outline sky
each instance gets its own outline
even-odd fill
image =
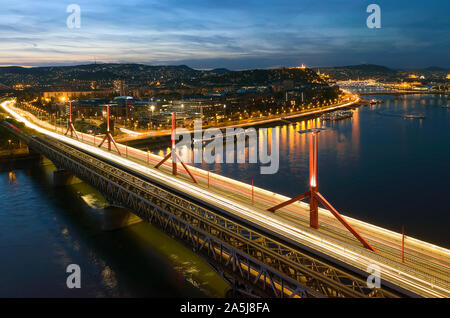
[[[394,68],[418,68],[431,66],[450,67],[450,21],[448,17],[450,0],[369,0],[148,0],[113,0],[109,1],[51,0],[0,0],[0,65],[46,66],[51,65],[70,65],[92,63],[140,63],[154,65],[176,65],[185,64],[193,68],[204,69],[223,67],[231,69],[265,68],[305,64],[309,66],[340,66],[366,63],[383,65]],[[368,28],[366,24],[367,17],[371,14],[366,12],[367,6],[374,3],[381,7],[381,28]],[[80,28],[68,28],[66,21],[70,14],[66,10],[71,3],[80,6]]]

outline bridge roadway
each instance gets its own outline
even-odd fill
[[[351,218],[345,217],[353,227],[363,235],[378,252],[373,253],[360,246],[358,241],[326,210],[319,209],[320,230],[313,230],[308,227],[308,205],[303,202],[296,203],[281,210],[274,214],[266,211],[267,208],[287,199],[283,196],[260,188],[254,187],[254,205],[251,198],[252,186],[244,183],[211,173],[208,187],[208,172],[192,167],[193,172],[201,185],[194,185],[184,170],[176,177],[170,175],[170,163],[157,170],[151,167],[162,158],[139,150],[119,145],[123,158],[114,152],[109,153],[92,147],[94,140],[91,135],[82,135],[83,141],[77,141],[53,132],[54,127],[47,123],[39,121],[31,115],[8,104],[1,105],[15,118],[25,122],[30,127],[85,151],[140,173],[157,182],[206,204],[219,208],[235,218],[282,239],[342,268],[363,276],[369,265],[378,265],[381,270],[382,284],[391,288],[401,290],[402,294],[418,295],[426,297],[450,297],[449,283],[450,271],[450,250],[409,237],[406,238],[405,263],[401,263],[401,235],[397,233]],[[96,145],[101,141],[97,136]]]

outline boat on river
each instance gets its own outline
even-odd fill
[[[369,102],[370,105],[382,104],[384,102],[381,100],[375,99],[371,99]]]
[[[406,119],[425,119],[426,117],[424,115],[420,114],[405,114],[404,117]]]

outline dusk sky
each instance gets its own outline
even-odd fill
[[[26,65],[30,66],[83,64],[97,62],[126,62],[158,65],[165,64],[184,64],[196,68],[226,67],[232,69],[261,68],[298,65],[304,63],[309,66],[334,66],[367,63],[378,64],[396,68],[408,68],[433,66],[450,67],[450,20],[448,16],[450,9],[450,0],[411,1],[395,0],[288,0],[146,0],[80,1],[34,0],[10,1],[0,0],[0,65]],[[366,25],[367,14],[366,9],[371,2],[381,6],[381,29],[369,29]],[[66,24],[67,14],[66,9],[73,2],[81,7],[81,28],[69,29]]]

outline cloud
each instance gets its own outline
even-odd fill
[[[127,61],[154,64],[166,63],[177,64],[184,63],[203,68],[222,66],[232,68],[263,67],[304,63],[312,65],[356,64],[362,61],[396,67],[408,65],[425,66],[432,64],[450,67],[450,58],[447,53],[450,47],[448,11],[450,3],[446,1],[433,0],[421,2],[378,0],[382,10],[382,28],[378,30],[368,29],[365,25],[367,14],[364,10],[371,1],[315,0],[294,1],[290,0],[224,0],[220,1],[204,0],[130,0],[126,1],[112,0],[107,2],[96,0],[73,1],[81,6],[81,29],[68,29],[66,25],[67,16],[66,7],[69,3],[53,0],[24,0],[19,2],[6,0],[2,6],[0,30],[2,45],[0,49],[0,63],[33,65],[84,62],[95,59],[107,62]]]

